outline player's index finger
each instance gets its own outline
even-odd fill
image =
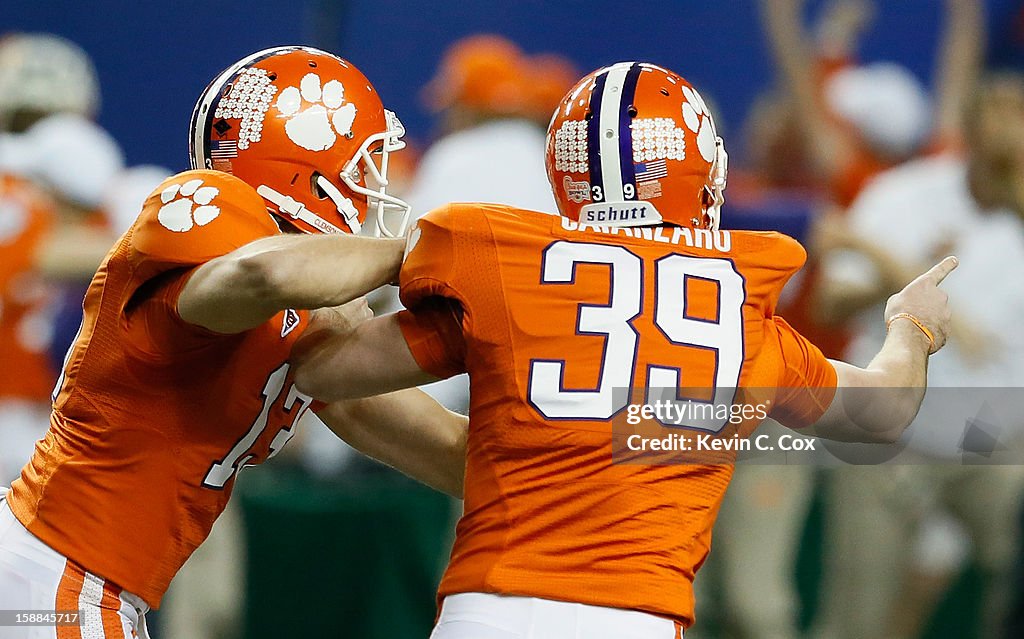
[[[959,262],[955,256],[947,256],[921,276],[922,279],[927,279],[931,281],[936,285],[940,283],[958,266]]]

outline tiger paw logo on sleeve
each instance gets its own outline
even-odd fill
[[[345,89],[343,83],[332,79],[322,86],[320,77],[313,73],[308,73],[302,78],[299,88],[291,86],[282,90],[276,102],[277,109],[288,118],[285,125],[285,131],[289,139],[300,147],[312,151],[325,151],[333,147],[339,135],[350,136],[356,113],[356,106],[350,102],[345,104]]]
[[[163,227],[174,232],[187,232],[197,225],[206,226],[220,215],[220,207],[211,204],[220,191],[215,187],[203,185],[202,180],[195,179],[179,184],[171,184],[160,193],[162,205],[158,212],[157,219]]]

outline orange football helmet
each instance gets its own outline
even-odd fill
[[[388,154],[404,148],[404,128],[394,113],[385,109],[374,87],[354,65],[325,51],[298,45],[266,49],[240,60],[215,78],[201,96],[192,115],[190,151],[192,167],[227,171],[254,187],[267,203],[269,211],[306,233],[360,233],[371,207],[376,209],[376,236],[401,236],[409,219],[410,205],[387,193]]]
[[[727,177],[727,156],[708,107],[691,84],[677,74],[656,65],[640,62],[621,62],[595,71],[586,76],[566,95],[554,113],[547,134],[546,167],[561,215],[587,224],[626,226],[672,224],[717,230]]]

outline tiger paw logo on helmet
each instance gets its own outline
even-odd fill
[[[353,102],[345,103],[345,86],[337,80],[331,80],[322,86],[320,77],[314,73],[308,73],[302,79],[298,88],[290,86],[281,91],[276,102],[277,109],[286,117],[285,132],[290,140],[302,148],[312,151],[324,151],[333,147],[339,135],[350,136],[357,109]]]
[[[714,162],[715,156],[717,135],[710,111],[698,92],[684,85],[682,91],[686,100],[681,106],[683,120],[688,129],[697,135],[697,143],[698,149],[703,159],[708,162]]]
[[[160,195],[163,206],[159,209],[157,218],[161,225],[173,232],[187,232],[197,225],[206,226],[220,215],[220,208],[211,204],[220,191],[216,187],[204,186],[202,180],[194,179],[180,184],[172,184],[163,190]]]

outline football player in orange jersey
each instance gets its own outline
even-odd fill
[[[886,313],[891,329],[883,350],[865,370],[827,359],[774,312],[780,290],[806,259],[800,244],[777,233],[718,230],[726,177],[726,155],[705,102],[681,76],[652,64],[627,62],[600,69],[584,78],[561,102],[548,129],[547,169],[562,217],[490,204],[453,204],[426,214],[411,233],[400,280],[405,312],[370,320],[344,335],[314,325],[293,351],[298,388],[320,398],[342,398],[392,390],[467,371],[472,381],[464,512],[448,569],[442,582],[436,639],[507,639],[533,637],[676,638],[693,622],[692,580],[710,548],[711,528],[732,472],[732,463],[614,463],[630,401],[666,398],[681,405],[733,406],[749,394],[760,397],[769,417],[804,432],[839,439],[892,441],[912,419],[923,396],[928,355],[943,346],[949,321],[945,294],[936,286],[957,264],[949,257],[892,298]],[[714,417],[671,421],[677,433],[747,436],[765,416],[753,413],[737,427],[715,410]],[[847,416],[836,387],[879,387],[856,416]]]
[[[168,179],[149,196],[136,222],[115,245],[94,277],[84,301],[85,318],[56,387],[49,431],[6,496],[0,498],[0,604],[1,608],[82,613],[75,624],[23,629],[26,637],[145,637],[144,611],[157,606],[172,577],[205,537],[230,496],[238,469],[265,461],[281,450],[313,399],[296,389],[288,358],[293,343],[308,325],[312,308],[328,326],[347,326],[368,312],[360,296],[397,278],[405,243],[400,236],[409,208],[386,191],[387,155],[402,148],[403,128],[362,74],[350,63],[320,50],[282,46],[256,53],[229,67],[206,88],[193,113],[191,138],[192,170]],[[322,419],[361,448],[423,481],[457,494],[461,493],[465,421],[416,391],[397,397],[314,408]],[[355,237],[373,208],[378,238]]]

